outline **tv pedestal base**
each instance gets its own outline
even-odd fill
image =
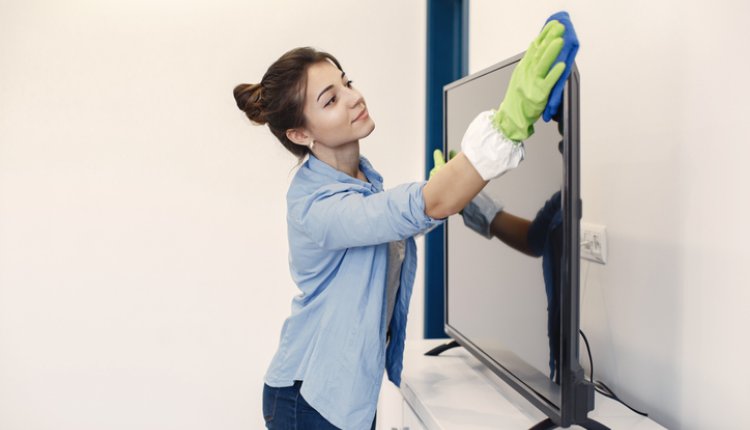
[[[424,356],[426,351],[446,343],[445,339],[432,340],[412,340],[406,342],[401,388],[397,388],[385,378],[378,411],[378,430],[403,429],[406,425],[412,430],[452,430],[531,429],[548,418],[463,348],[454,348],[444,352],[439,356]],[[655,430],[664,428],[648,418],[636,414],[620,403],[595,393],[595,409],[589,413],[590,418],[613,429],[624,430]],[[581,429],[579,425],[570,429]]]
[[[587,430],[610,430],[610,428],[592,419],[588,418],[585,423],[577,425]],[[559,426],[552,421],[552,420],[548,418],[543,421],[533,426],[530,430],[550,430],[559,428]]]
[[[439,345],[431,349],[424,354],[427,356],[438,356],[443,352],[461,346],[458,342],[454,340],[444,344]]]

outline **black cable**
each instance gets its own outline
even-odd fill
[[[590,366],[590,380],[593,384],[594,378],[593,376],[594,372],[594,368],[591,350],[588,340],[583,331],[579,329],[579,333],[580,333],[585,343],[588,355]]]
[[[602,394],[615,400],[621,403],[634,412],[640,415],[647,417],[649,415],[646,413],[638,410],[632,407],[626,403],[615,394],[607,385],[600,381],[595,381],[595,389]]]
[[[593,376],[594,374],[593,370],[594,368],[591,350],[588,340],[583,331],[579,329],[579,332],[583,339],[587,350],[590,366],[590,380],[594,386],[596,392],[619,402],[635,413],[647,417],[647,413],[635,409],[626,403],[615,394],[613,390],[604,383],[600,381],[595,381]]]

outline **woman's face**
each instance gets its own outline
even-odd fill
[[[357,90],[352,87],[351,82],[335,65],[327,61],[321,61],[309,67],[307,74],[307,87],[305,96],[305,105],[303,110],[307,123],[305,127],[315,142],[332,148],[356,141],[369,135],[375,127],[374,121],[370,117],[363,97]]]

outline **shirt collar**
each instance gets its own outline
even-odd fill
[[[332,167],[319,159],[312,154],[309,154],[307,165],[313,172],[324,175],[333,179],[338,182],[349,183],[363,186],[372,187],[379,191],[383,189],[383,177],[374,169],[372,165],[366,157],[360,155],[359,167],[370,182],[365,182],[357,178],[352,177]]]

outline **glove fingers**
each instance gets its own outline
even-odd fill
[[[454,150],[451,150],[449,153],[449,160],[455,158],[455,157],[457,154],[458,153]]]
[[[435,168],[436,167],[440,167],[444,165],[445,163],[443,155],[441,150],[440,149],[436,149],[433,153],[433,159]]]
[[[558,21],[552,20],[545,25],[540,33],[530,44],[522,60],[522,61],[531,59],[535,59],[539,52],[539,51],[543,51],[543,46],[546,46],[550,34],[556,34],[560,31],[559,26],[563,26]],[[564,32],[564,25],[563,30]]]
[[[546,39],[550,37],[557,37],[561,36],[564,32],[565,28],[559,21],[555,20],[550,20],[543,28],[538,36],[535,41],[539,44]]]
[[[546,38],[551,39],[561,37],[565,34],[565,25],[560,22],[556,20],[550,21],[551,26]]]
[[[558,38],[562,37],[565,32],[565,26],[559,22],[555,20],[548,23],[543,30],[539,37],[535,38],[535,42],[537,49],[537,55],[541,54],[545,51],[547,46],[554,40]]]
[[[540,78],[544,78],[548,73],[552,65],[562,49],[563,45],[563,39],[559,37],[550,41],[538,62],[535,66],[535,75]]]
[[[559,62],[552,68],[544,79],[543,85],[545,92],[549,93],[555,85],[565,70],[566,66],[564,62]]]
[[[541,46],[543,45],[546,38],[553,26],[553,21],[549,21],[544,27],[540,33],[533,39],[528,48],[525,56],[530,58],[534,57]]]
[[[565,26],[556,21],[551,21],[548,25],[546,33],[543,34],[544,37],[538,37],[532,45],[534,45],[534,49],[528,57],[533,60],[532,65],[533,68],[532,73],[539,76],[540,70],[539,66],[543,61],[548,65],[540,72],[546,74],[553,61],[548,62],[544,60],[551,46],[556,46],[558,38],[561,40],[562,35],[565,31]],[[558,53],[562,48],[558,49]]]

